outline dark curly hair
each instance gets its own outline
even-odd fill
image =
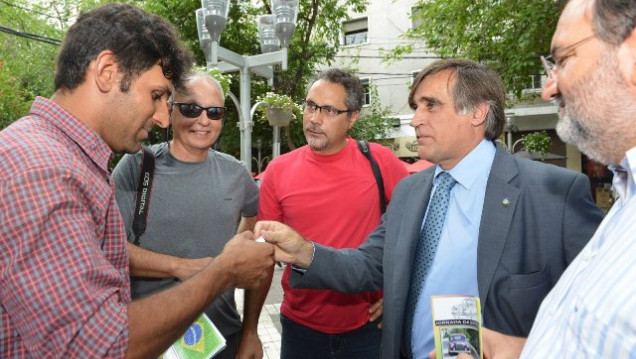
[[[127,92],[133,79],[157,64],[161,66],[164,76],[171,81],[175,88],[181,88],[184,78],[192,64],[192,54],[181,43],[175,30],[167,21],[160,17],[128,4],[111,3],[96,8],[81,14],[74,25],[68,31],[58,55],[55,79],[55,90],[63,88],[73,90],[84,81],[89,63],[97,57],[99,53],[105,50],[111,50],[115,55],[119,66],[124,75],[120,87],[123,92]]]

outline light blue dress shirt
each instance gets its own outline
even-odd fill
[[[628,151],[620,166],[609,166],[614,173],[613,184],[619,197],[599,226],[593,237],[570,265],[542,303],[521,355],[522,359],[546,358],[573,359],[604,359],[609,358],[636,359],[636,281],[636,167],[636,146]]]
[[[413,320],[412,347],[415,358],[428,358],[428,353],[434,349],[433,326],[432,322],[430,296],[435,295],[448,295],[457,294],[478,296],[477,267],[477,251],[478,237],[487,182],[496,151],[494,144],[485,139],[456,165],[448,171],[457,182],[451,192],[448,210],[433,264],[417,304]],[[438,165],[435,170],[434,191],[437,186],[437,175],[443,171]]]

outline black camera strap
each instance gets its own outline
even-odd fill
[[[145,232],[150,201],[150,197],[155,168],[154,155],[148,147],[142,146],[142,156],[141,169],[137,189],[136,203],[134,217],[132,225],[133,233],[135,237],[133,244],[138,246],[140,237]]]
[[[381,214],[384,214],[386,210],[386,206],[384,186],[382,175],[379,167],[377,163],[374,159],[371,153],[370,148],[366,140],[358,140],[357,142],[361,152],[369,161],[375,177],[379,193]]]

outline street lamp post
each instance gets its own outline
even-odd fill
[[[511,153],[515,153],[513,151],[514,144],[513,143],[513,133],[517,131],[517,128],[515,124],[515,114],[511,112],[512,113],[505,113],[505,126],[504,128],[506,132],[506,145]]]
[[[240,75],[240,90],[239,127],[241,135],[241,160],[248,171],[251,172],[251,135],[253,123],[250,114],[251,93],[250,84],[250,76],[252,72],[268,79],[273,78],[273,65],[281,63],[283,71],[287,69],[287,49],[295,27],[298,8],[298,0],[272,0],[273,18],[259,20],[259,33],[261,40],[261,49],[271,52],[250,56],[244,56],[219,46],[221,34],[224,29],[229,9],[229,0],[201,0],[202,8],[196,11],[197,25],[200,43],[205,54],[208,68],[217,67],[224,73],[238,71]],[[271,26],[272,22],[275,36],[280,42],[281,50],[276,51],[275,42],[272,38]],[[267,25],[271,27],[261,31],[260,27]]]
[[[257,171],[256,173],[259,174],[262,172],[263,165],[265,161],[269,161],[269,157],[267,156],[261,157],[262,151],[262,147],[263,143],[261,138],[257,138],[256,142],[257,156],[257,157],[253,159],[256,161]]]

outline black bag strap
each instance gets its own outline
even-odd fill
[[[371,165],[376,181],[378,188],[380,200],[380,205],[381,213],[384,214],[386,210],[386,206],[384,186],[382,175],[379,167],[377,163],[374,159],[370,151],[370,147],[366,140],[358,140],[357,143],[360,150],[364,156],[368,159]]]
[[[145,232],[149,205],[155,166],[155,160],[153,152],[147,147],[143,146],[142,149],[142,156],[141,169],[137,189],[136,203],[134,217],[132,225],[132,229],[135,236],[133,244],[138,246],[140,237]]]

